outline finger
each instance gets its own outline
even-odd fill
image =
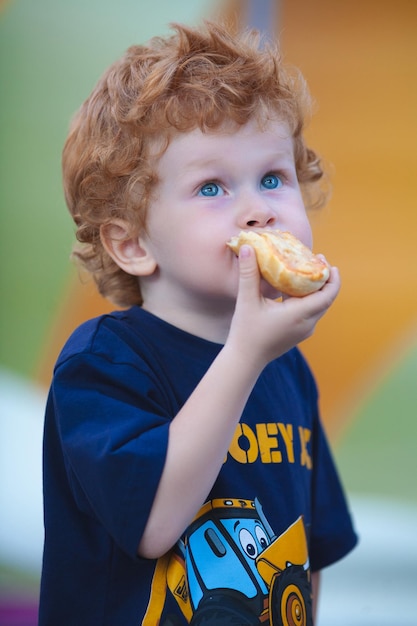
[[[334,267],[330,267],[330,273],[328,281],[325,284],[322,289],[325,287],[327,288],[330,287],[334,290],[336,291],[336,296],[339,291],[340,291],[341,283],[340,275],[339,270],[337,267],[333,266]]]
[[[254,249],[250,246],[245,244],[239,249],[239,290],[238,297],[244,297],[245,295],[252,296],[259,293],[260,278],[258,266]]]
[[[328,280],[321,289],[302,299],[305,303],[307,309],[311,315],[323,315],[335,300],[340,290],[340,278],[338,268],[332,266],[330,270],[330,275]]]
[[[330,273],[330,277],[321,289],[303,297],[292,297],[284,299],[285,306],[294,309],[294,315],[299,316],[305,319],[318,319],[324,315],[334,302],[340,290],[340,281],[338,269],[332,266]]]

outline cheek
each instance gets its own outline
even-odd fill
[[[183,272],[187,274],[209,272],[213,267],[218,266],[219,260],[222,256],[218,246],[216,247],[209,236],[203,237],[199,237],[190,234],[185,236],[180,239],[175,239],[175,242],[170,242],[163,253],[165,266],[169,268],[170,264],[174,265],[178,268],[181,267]]]
[[[311,227],[309,222],[307,218],[302,220],[295,222],[291,231],[293,235],[299,239],[304,245],[311,249],[313,244],[313,239]]]
[[[311,250],[313,249],[313,238],[311,229],[307,229],[309,230],[306,230],[304,238],[300,240]]]

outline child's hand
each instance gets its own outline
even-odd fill
[[[243,246],[239,256],[240,278],[236,307],[227,343],[240,351],[244,357],[253,361],[262,368],[269,362],[312,335],[319,319],[324,315],[335,299],[340,289],[340,280],[337,268],[332,268],[328,282],[318,291],[302,298],[286,298],[282,302],[264,298],[260,289],[260,276],[254,251],[250,246]]]

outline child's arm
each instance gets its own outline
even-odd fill
[[[265,299],[260,295],[259,274],[253,249],[243,246],[240,256],[240,277],[238,297],[229,335],[223,348],[201,381],[170,425],[168,450],[165,465],[145,530],[138,548],[139,555],[148,558],[158,558],[172,547],[192,520],[204,502],[212,487],[222,466],[235,430],[249,396],[262,370],[268,363],[311,335],[317,322],[332,304],[339,290],[339,278],[337,270],[333,267],[329,282],[319,291],[303,298],[290,298],[281,303]]]

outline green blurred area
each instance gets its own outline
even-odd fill
[[[102,73],[129,45],[146,41],[150,36],[167,33],[169,21],[182,21],[192,23],[208,13],[211,0],[157,0],[80,1],[46,0],[16,0],[5,4],[0,14],[0,82],[1,88],[0,127],[0,290],[2,301],[0,312],[0,365],[20,374],[31,376],[35,368],[50,326],[74,269],[69,261],[73,237],[73,227],[64,203],[61,185],[61,153],[71,116],[87,96]]]
[[[416,451],[417,431],[417,334],[410,338],[409,348],[397,362],[392,364],[392,370],[378,382],[377,386],[362,405],[352,420],[349,427],[336,451],[337,462],[346,488],[352,493],[377,496],[387,496],[400,500],[417,503],[417,455]]]
[[[19,567],[15,567],[8,564],[0,563],[0,600],[11,595],[16,595],[18,594],[26,598],[30,598],[37,599],[39,592],[39,576],[38,574]]]

